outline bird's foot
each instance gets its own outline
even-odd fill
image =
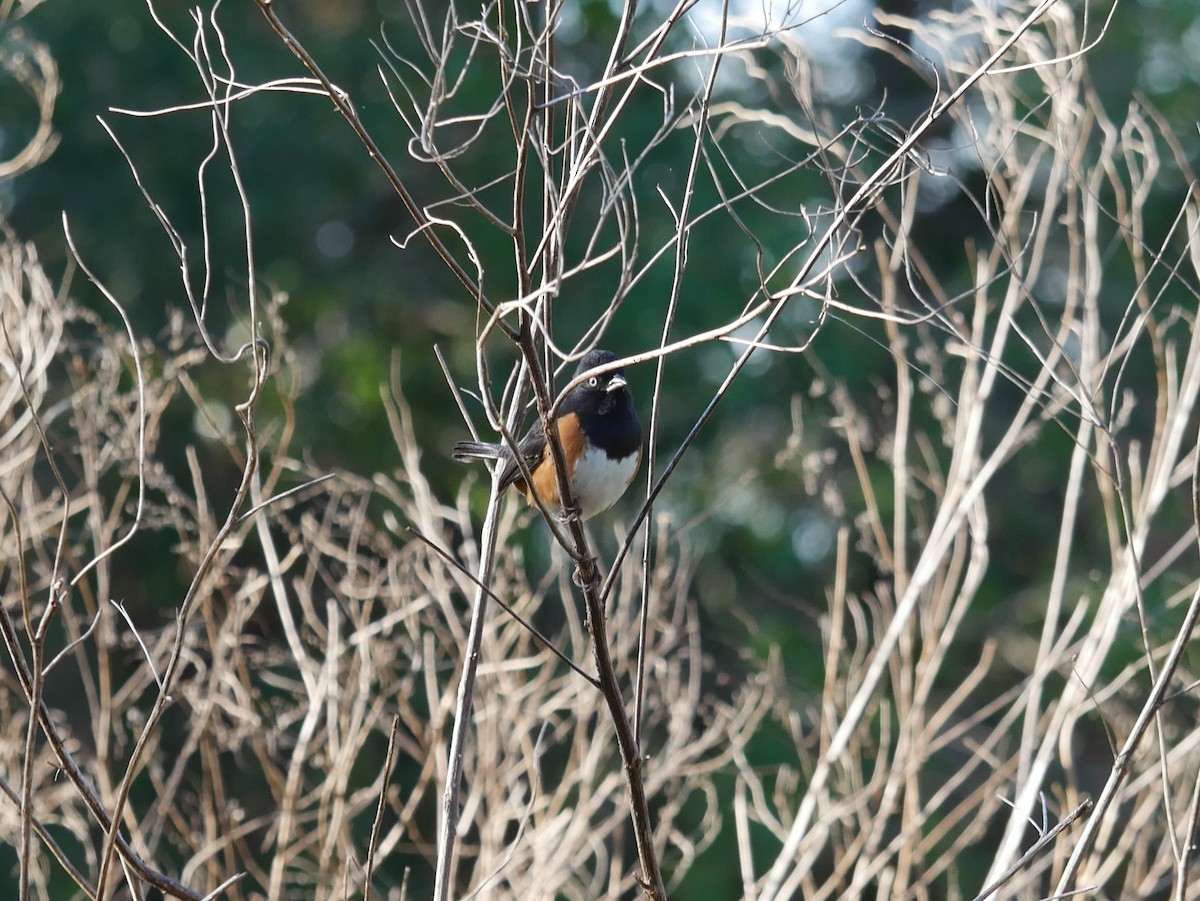
[[[568,525],[573,522],[582,522],[582,509],[577,503],[576,505],[561,508],[558,517],[559,522],[565,525]]]
[[[586,561],[577,563],[572,576],[572,582],[581,589],[598,586],[601,580],[598,563],[598,558],[592,557]],[[584,573],[585,567],[588,571],[586,579]]]

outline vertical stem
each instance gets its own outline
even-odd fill
[[[489,597],[483,586],[490,585],[494,566],[501,495],[499,491],[500,466],[496,468],[493,478],[491,499],[481,532],[481,557],[466,650],[458,687],[445,787],[443,792],[441,816],[438,835],[434,899],[440,901],[449,900],[456,839],[460,815],[459,797],[466,743],[471,720],[470,716]]]

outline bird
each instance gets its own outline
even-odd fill
[[[555,421],[568,472],[566,477],[581,517],[584,521],[609,508],[622,496],[638,472],[643,446],[642,432],[623,368],[593,375],[570,389],[563,399]],[[476,460],[497,461],[500,467],[500,491],[514,485],[533,504],[535,493],[545,506],[563,519],[568,518],[561,503],[553,456],[546,438],[543,421],[540,417],[518,442],[517,449],[531,477],[529,485],[509,445],[465,440],[455,445],[451,456],[460,463]],[[583,357],[575,373],[576,377],[617,360],[615,353],[594,349]]]

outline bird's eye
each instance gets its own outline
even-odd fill
[[[593,388],[599,386],[599,378],[593,375],[588,381],[588,385]]]

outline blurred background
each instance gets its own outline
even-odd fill
[[[286,323],[305,395],[295,441],[321,465],[365,474],[388,469],[395,455],[378,395],[396,357],[430,476],[449,495],[468,474],[445,455],[465,430],[433,356],[434,344],[445,352],[461,385],[472,387],[475,311],[465,291],[422,240],[396,247],[413,226],[402,205],[349,129],[320,98],[265,93],[238,107],[232,130],[254,217],[255,253],[265,289],[287,294]],[[161,333],[173,311],[186,308],[176,261],[158,223],[138,194],[127,165],[96,117],[109,121],[134,158],[146,186],[200,254],[195,169],[211,143],[209,117],[203,110],[144,120],[117,114],[111,108],[146,111],[201,101],[193,65],[154,25],[143,5],[46,2],[5,34],[10,46],[23,32],[54,49],[63,89],[53,121],[61,142],[45,164],[0,185],[4,214],[17,234],[35,243],[51,273],[67,273],[61,216],[68,216],[82,253],[132,314],[139,335]],[[808,631],[806,606],[819,605],[833,550],[833,526],[797,474],[800,458],[778,467],[775,456],[793,430],[791,398],[816,381],[844,381],[859,403],[887,405],[879,393],[894,366],[870,323],[834,319],[809,356],[759,356],[706,427],[661,504],[685,519],[694,519],[702,610],[724,621],[743,612],[778,637]],[[407,152],[412,133],[393,108],[377,69],[390,58],[416,55],[416,35],[402,3],[289,3],[288,20],[333,81],[351,93],[364,122],[414,193],[428,201],[443,187]],[[1113,113],[1143,94],[1195,149],[1195,95],[1200,77],[1200,21],[1190,0],[1144,0],[1126,5],[1088,57],[1095,89]],[[833,117],[846,121],[875,110],[902,126],[915,123],[930,104],[930,85],[887,56],[835,35],[868,19],[872,6],[856,0],[826,8],[803,3],[790,16],[805,23],[795,36],[821,64],[817,95]],[[693,231],[689,277],[674,334],[686,335],[714,325],[712,312],[746,296],[756,281],[753,259],[724,252],[743,245],[734,222],[716,216]],[[662,447],[673,451],[703,407],[695,386],[715,389],[739,348],[709,345],[671,359],[663,386]],[[1006,513],[1020,521],[1018,545],[999,548],[1014,584],[995,587],[1004,598],[1037,580],[1038,554],[1054,519],[1038,515],[1038,499],[1058,484],[1053,455],[1028,459],[1016,473],[1024,503]],[[928,258],[949,285],[968,280],[962,238],[984,231],[972,196],[950,187],[942,203],[917,210],[913,229]],[[219,12],[240,79],[248,84],[304,74],[252,5],[226,5]],[[662,300],[669,291],[673,259],[666,254],[614,317],[605,342],[623,356],[654,347],[662,328]],[[617,4],[587,1],[565,7],[560,39],[581,80],[596,66],[617,25]],[[604,273],[574,281],[554,311],[565,340],[577,339],[607,301],[611,288]],[[238,207],[217,175],[213,238],[216,276],[245,269]],[[2,148],[22,147],[37,121],[28,97],[10,81],[1,86]],[[690,135],[682,133],[659,145],[644,177],[670,191],[683,174]],[[631,146],[642,146],[661,121],[661,98],[644,91],[623,123]],[[1162,234],[1177,213],[1177,182],[1158,182],[1146,211],[1148,231]],[[781,152],[765,137],[730,144],[737,171],[765,170]],[[716,95],[753,103],[761,87],[731,60]],[[781,201],[826,194],[822,173],[805,169],[779,187]],[[941,152],[967,186],[981,186],[983,174],[947,132]],[[1104,271],[1114,297],[1127,296],[1135,274],[1112,266]],[[495,298],[512,297],[509,267],[496,265],[487,278]],[[931,15],[941,3],[878,4],[884,13]],[[240,298],[230,297],[212,320],[236,331]],[[494,84],[462,85],[468,107],[486,105]],[[823,399],[807,397],[802,415],[812,428],[822,428]],[[507,162],[479,154],[462,162],[480,167],[480,181]],[[638,398],[649,399],[653,369],[630,373]],[[479,239],[502,261],[509,242],[494,233]],[[720,11],[701,5],[691,18],[699,30]],[[792,336],[799,339],[812,308],[795,313]],[[176,28],[186,24],[183,9],[161,11]],[[791,97],[781,97],[782,113],[804,118]],[[170,433],[182,444],[196,434],[181,426]],[[642,227],[669,229],[657,215]],[[682,46],[697,38],[691,29],[679,37]],[[758,3],[733,12],[754,15]]]
[[[487,498],[480,474],[449,461],[447,450],[468,433],[434,355],[440,347],[459,386],[473,389],[478,312],[469,295],[413,230],[412,219],[345,121],[319,96],[264,92],[235,106],[230,132],[253,216],[255,265],[262,294],[286,297],[271,327],[285,330],[290,353],[280,364],[290,390],[266,395],[259,421],[269,423],[294,404],[291,452],[319,469],[370,478],[397,472],[397,448],[380,393],[397,372],[424,471],[436,496],[450,503],[467,484],[476,514]],[[864,506],[864,474],[885,522],[891,513],[892,464],[879,454],[895,417],[896,363],[883,322],[834,312],[804,353],[757,353],[687,454],[659,501],[685,543],[705,652],[713,661],[706,688],[719,694],[771,659],[785,660],[780,677],[797,704],[819,697],[824,666],[819,625],[837,566],[837,535]],[[102,118],[127,151],[145,188],[170,216],[197,259],[203,243],[195,173],[211,143],[211,117],[202,109],[146,118],[131,114],[202,102],[196,69],[153,23],[144,4],[46,1],[3,27],[0,50],[11,55],[34,41],[51,48],[62,84],[53,122],[59,143],[44,164],[0,183],[0,211],[10,232],[34,244],[51,280],[111,322],[114,315],[68,260],[61,217],[66,216],[82,257],[126,307],[137,335],[165,343],[186,303],[176,258]],[[989,523],[991,566],[952,654],[976,660],[988,639],[1001,639],[996,679],[1014,678],[1029,650],[1053,573],[1074,426],[1045,429],[995,480]],[[958,3],[846,3],[775,8],[733,3],[736,16],[784,28],[811,61],[821,115],[834,122],[877,122],[875,134],[902,133],[924,117],[934,96],[933,70],[897,63],[894,46],[933,53],[894,17],[933,19]],[[404,2],[276,2],[289,26],[334,82],[345,90],[385,155],[420,202],[444,200],[449,191],[413,143],[413,127],[396,111],[381,72],[423,53]],[[1107,30],[1092,10],[1089,84],[1105,110],[1118,119],[1135,99],[1153,108],[1193,165],[1199,157],[1200,21],[1194,0],[1141,0],[1121,5]],[[725,321],[757,288],[758,274],[819,225],[832,181],[820,165],[788,168],[760,205],[696,222],[672,337],[694,334]],[[908,233],[941,285],[965,292],[975,278],[967,245],[989,243],[987,170],[959,125],[948,118],[924,145],[930,167],[948,176],[944,191],[924,184]],[[675,228],[655,197],[679,197],[695,135],[685,124],[651,140],[663,123],[664,93],[637,91],[619,125],[626,147],[651,149],[637,172],[645,245],[662,246]],[[227,168],[212,168],[210,330],[229,347],[246,338],[242,213]],[[742,347],[712,342],[670,357],[663,380],[657,472],[690,429]],[[112,590],[136,619],[170,618],[190,575],[161,552],[169,539],[150,528],[134,538],[135,567],[115,569]],[[226,3],[218,11],[239,80],[247,85],[306,75],[251,3]],[[186,481],[189,447],[197,454],[213,497],[229,497],[241,473],[203,415],[180,406],[168,411],[156,459]],[[602,345],[625,356],[658,346],[673,275],[673,252],[651,263],[613,315]],[[620,3],[587,0],[562,7],[559,52],[579,84],[601,69],[619,21]],[[573,347],[612,299],[618,272],[604,266],[570,281],[554,305],[555,338]],[[713,103],[762,105],[802,126],[812,112],[731,55],[715,87]],[[722,146],[727,168],[753,181],[802,155],[779,131],[747,125]],[[1161,172],[1145,186],[1144,231],[1152,242],[1174,229],[1188,176],[1164,155]],[[1118,333],[1142,278],[1113,240],[1101,248],[1105,328]],[[1100,584],[1110,538],[1096,493],[1079,517],[1074,578],[1084,593]],[[739,889],[728,831],[691,868],[679,897],[733,897]],[[0,158],[29,141],[38,117],[28,95],[9,79],[0,82]],[[493,228],[472,232],[493,301],[512,300],[511,241]],[[245,371],[210,362],[193,374],[222,424],[247,390]],[[952,355],[913,374],[923,385],[914,432],[942,430],[936,407],[951,400],[940,372],[958,365]],[[483,187],[512,165],[511,147],[475,147],[455,165],[463,184]],[[889,578],[873,548],[849,545],[846,591],[869,594]],[[700,3],[667,47],[682,51],[716,41],[719,3]],[[802,345],[816,327],[818,304],[801,297],[771,335],[778,345]],[[685,56],[660,74],[682,97],[702,86],[708,64]],[[1025,394],[1015,378],[1001,387],[988,432],[999,434]],[[602,555],[617,546],[612,531],[637,510],[636,489],[596,529]],[[481,77],[459,84],[456,104],[485,109],[496,94],[496,83]],[[1065,243],[1045,252],[1064,261],[1029,288],[1041,299],[1053,299],[1072,253]],[[766,767],[786,753],[789,737],[764,728],[750,755]],[[1131,396],[1154,395],[1158,373],[1134,359],[1123,376]],[[646,423],[655,372],[651,363],[628,373]],[[548,560],[544,532],[536,525],[513,536],[530,560]],[[1130,453],[1154,423],[1152,405],[1128,409]],[[838,436],[847,405],[860,414],[857,461]],[[836,282],[839,299],[856,304],[874,285],[856,285],[853,264]],[[1170,541],[1189,519],[1186,485],[1175,500]],[[506,367],[517,355],[496,338],[486,346],[493,366]],[[1194,323],[1196,297],[1167,291],[1181,318]],[[862,246],[889,235],[885,221],[860,222]],[[188,34],[188,10],[162,3],[167,23]],[[712,183],[702,179],[694,198],[696,212],[718,201]],[[1141,632],[1130,622],[1123,659],[1137,659]],[[784,77],[786,57],[753,57]],[[644,21],[660,18],[667,3],[643,4]],[[883,140],[860,148],[865,160],[887,152]],[[1032,94],[1014,101],[1035,112],[1042,99]],[[760,239],[761,262],[748,248],[747,231]],[[368,515],[380,522],[388,511],[376,498]],[[808,208],[813,219],[777,212]],[[869,23],[878,40],[860,39]]]

